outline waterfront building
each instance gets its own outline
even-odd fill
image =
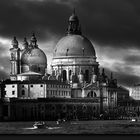
[[[58,118],[73,119],[99,119],[101,114],[109,112],[117,107],[117,103],[118,93],[121,94],[121,88],[118,87],[116,78],[114,80],[112,73],[110,78],[107,76],[104,69],[100,72],[99,64],[96,60],[96,54],[94,46],[92,42],[88,38],[83,35],[80,25],[79,19],[77,15],[73,12],[68,21],[68,26],[67,30],[66,35],[59,40],[54,50],[53,55],[51,66],[51,75],[47,71],[47,57],[43,51],[38,44],[35,34],[31,35],[30,43],[27,42],[26,38],[24,38],[23,46],[21,49],[19,46],[16,37],[14,37],[10,51],[11,57],[10,55],[11,68],[10,79],[6,80],[1,83],[1,119],[6,120],[57,120]]]

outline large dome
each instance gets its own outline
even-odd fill
[[[85,37],[81,35],[78,35],[74,34],[72,35],[68,35],[64,37],[58,42],[54,51],[54,57],[67,56],[96,56],[95,50],[91,42]]]
[[[30,48],[32,49],[28,49],[22,54],[21,59],[21,64],[32,65],[39,65],[37,64],[41,65],[40,64],[45,66],[46,68],[47,64],[47,59],[45,54],[41,49],[37,48]]]

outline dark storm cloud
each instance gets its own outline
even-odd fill
[[[124,60],[125,62],[125,64],[130,65],[140,65],[140,54],[139,56],[137,55],[129,55],[131,56],[126,56]]]
[[[5,71],[1,70],[0,71],[0,80],[10,79],[9,78],[9,77],[7,73]]]
[[[82,17],[83,24],[86,25],[86,32],[92,37],[94,37],[94,40],[97,41],[102,44],[106,44],[113,45],[112,47],[116,45],[118,45],[126,47],[130,47],[130,45],[139,45],[140,43],[139,39],[140,27],[140,2],[138,1],[133,3],[133,1],[123,0],[103,0],[85,1],[83,0],[80,5],[80,12],[83,16]]]
[[[115,80],[116,78],[120,86],[121,85],[128,87],[130,86],[131,87],[135,84],[136,84],[140,83],[140,77],[133,75],[131,75],[124,71],[123,72],[121,71],[113,71],[107,68],[104,69],[104,70],[106,74],[108,77],[109,79],[111,75],[111,71],[113,73],[113,77]],[[102,69],[102,67],[100,68]],[[100,71],[102,72],[102,70]]]
[[[135,84],[136,84],[140,83],[140,77],[133,75],[129,75],[126,73],[115,73],[116,76],[117,74],[117,79],[119,84],[129,87],[128,86],[132,87],[130,86],[133,86]]]
[[[64,19],[66,19],[70,12],[69,12],[70,7],[68,5],[64,4],[58,4],[61,3],[59,2],[64,3],[60,1],[54,2],[56,1],[48,1],[48,0],[40,2],[41,1],[28,0],[30,1],[24,0],[1,0],[0,3],[0,33],[1,35],[6,37],[10,37],[14,35],[18,36],[20,38],[24,36],[28,36],[31,32],[36,32],[40,39],[45,38],[46,36],[49,38],[50,33],[60,34],[62,30],[65,30],[64,25],[68,22],[65,20],[64,22]]]
[[[84,0],[65,0],[67,1],[61,0],[0,0],[0,33],[2,36],[6,36],[10,37],[14,35],[18,36],[20,38],[24,36],[28,36],[32,32],[36,32],[40,40],[47,40],[52,35],[56,35],[60,36],[64,35],[67,27],[67,23],[68,17],[71,13],[73,7],[75,7],[83,28],[83,32],[89,36],[93,40],[101,44],[108,44],[113,46],[117,45],[125,47],[135,46],[140,45],[139,37],[140,31],[140,1],[120,0],[96,0],[92,1]]]
[[[7,51],[7,49],[1,42],[0,45],[0,56]]]
[[[134,72],[134,68],[130,66],[124,64],[114,63],[113,65],[113,69],[118,73],[127,73],[128,74],[129,72],[129,75],[132,74],[136,73]]]
[[[31,33],[35,32],[38,39],[42,47],[45,51],[48,57],[48,52],[52,52],[53,49],[56,43],[61,37],[65,35],[66,30],[69,16],[70,16],[74,7],[76,8],[76,12],[79,18],[80,22],[82,26],[82,30],[83,34],[87,36],[91,40],[99,45],[101,54],[99,54],[104,56],[103,61],[105,57],[108,57],[107,61],[116,59],[123,62],[124,66],[121,64],[116,62],[116,63],[110,61],[110,63],[115,63],[112,65],[110,65],[109,71],[114,70],[118,76],[120,82],[124,83],[129,85],[132,80],[138,82],[138,77],[134,76],[134,69],[130,65],[139,65],[139,57],[125,54],[121,51],[121,47],[128,49],[131,48],[139,48],[140,44],[139,33],[140,35],[140,1],[136,0],[0,0],[0,37],[11,39],[14,35],[21,41],[24,36],[30,37]],[[8,67],[8,63],[9,61],[7,56],[5,59],[0,57],[1,59],[0,66]],[[0,45],[0,52],[5,52],[6,50]],[[129,71],[133,73],[131,77]],[[107,50],[112,50],[108,53]]]
[[[9,57],[0,57],[0,80],[3,79],[9,78],[10,69],[9,68],[10,64],[9,59]]]

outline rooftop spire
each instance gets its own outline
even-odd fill
[[[69,17],[68,26],[67,32],[68,36],[70,34],[79,34],[80,36],[81,32],[81,28],[80,28],[78,16],[76,16],[75,9],[74,7],[72,15]]]

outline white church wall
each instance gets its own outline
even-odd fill
[[[6,84],[6,85],[5,89],[6,93],[5,97],[12,98],[16,97],[14,98],[18,97],[18,84]]]
[[[29,93],[31,98],[44,98],[45,96],[45,84],[41,83],[42,84],[29,84]]]

